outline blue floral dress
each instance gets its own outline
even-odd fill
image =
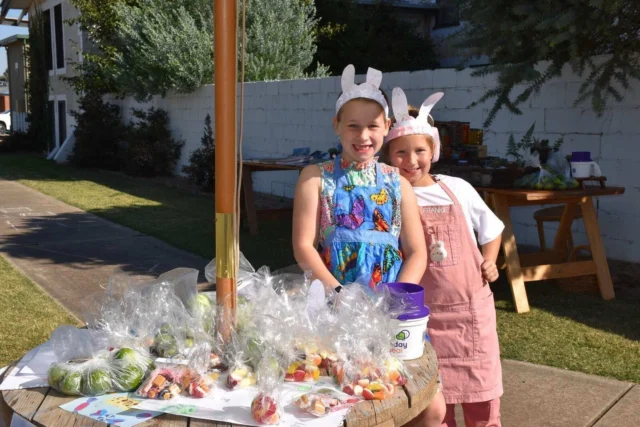
[[[364,286],[367,291],[374,292],[380,284],[395,281],[402,264],[402,254],[399,247],[399,237],[401,226],[400,204],[401,200],[400,175],[397,169],[373,160],[364,164],[345,162],[340,156],[333,160],[319,164],[321,171],[321,208],[319,242],[319,249],[326,266],[338,281],[343,284],[356,282]]]

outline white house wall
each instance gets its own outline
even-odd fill
[[[485,129],[484,140],[490,155],[505,155],[508,137],[512,133],[518,139],[535,120],[536,124],[535,136],[554,140],[563,134],[565,141],[563,150],[568,153],[575,150],[589,150],[607,177],[607,184],[626,186],[626,193],[622,196],[601,198],[597,203],[600,225],[608,256],[615,259],[640,262],[640,227],[636,226],[640,219],[640,92],[640,82],[634,81],[622,103],[612,103],[601,117],[596,117],[587,103],[574,108],[573,103],[582,80],[568,69],[563,75],[543,87],[540,93],[522,106],[522,116],[515,116],[502,109],[489,129]],[[325,151],[338,143],[331,124],[336,99],[340,91],[339,77],[332,78],[250,83],[245,84],[244,133],[243,153],[245,157],[276,157],[290,154],[294,148],[303,147]],[[432,113],[437,120],[470,121],[473,128],[481,128],[490,106],[486,105],[468,110],[468,104],[476,100],[495,83],[494,77],[472,78],[470,70],[439,69],[430,71],[388,73],[384,75],[382,87],[389,93],[394,86],[404,87],[410,103],[418,105],[433,91],[445,91],[445,96]],[[174,135],[186,140],[178,170],[187,162],[189,153],[200,145],[205,115],[213,112],[214,86],[208,85],[189,95],[170,95],[163,99],[155,99],[153,104],[168,111]],[[297,176],[296,172],[261,172],[254,175],[254,190],[286,197],[293,197]],[[516,208],[512,213],[517,238],[520,243],[537,245],[538,237],[532,215],[535,208]],[[580,220],[574,227],[575,244],[586,244],[586,234]],[[131,99],[122,102],[124,117],[130,117],[129,107],[135,104]],[[548,230],[554,230],[554,225],[548,224]]]

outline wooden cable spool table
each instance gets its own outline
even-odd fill
[[[363,401],[355,405],[349,412],[344,423],[346,427],[391,427],[402,426],[422,412],[433,398],[437,390],[438,373],[436,355],[431,345],[427,343],[422,357],[405,363],[412,377],[404,386],[396,388],[394,395],[382,401]],[[11,414],[16,413],[37,426],[58,427],[95,427],[108,425],[87,417],[63,410],[58,406],[76,400],[79,396],[66,396],[48,387],[30,389],[1,391],[0,407],[5,418],[6,425],[10,425]],[[235,424],[190,418],[169,414],[164,414],[138,425],[142,427],[156,426],[169,427],[202,427],[206,426],[229,427]],[[10,372],[14,365],[10,365],[6,372]]]

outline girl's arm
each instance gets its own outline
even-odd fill
[[[321,179],[320,169],[315,164],[304,168],[301,173],[298,181],[294,197],[292,242],[295,259],[302,269],[311,271],[314,279],[318,279],[329,289],[341,285],[326,267],[317,250],[316,245],[319,226]]]
[[[401,204],[402,226],[400,236],[400,243],[404,258],[403,264],[397,279],[399,282],[420,283],[427,266],[427,250],[416,197],[410,184],[405,178],[401,177],[401,191],[402,197]]]
[[[493,282],[498,279],[499,275],[496,262],[501,243],[501,235],[493,240],[481,245],[481,249],[484,260],[481,266],[481,269],[483,278],[489,282]]]

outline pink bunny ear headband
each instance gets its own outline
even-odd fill
[[[444,93],[440,91],[429,96],[422,104],[417,119],[409,115],[407,98],[404,92],[401,88],[395,87],[392,93],[392,103],[394,115],[396,121],[386,138],[387,143],[396,138],[408,135],[430,135],[434,142],[432,162],[437,162],[440,155],[440,141],[438,129],[431,124],[429,118],[433,123],[433,119],[429,114],[436,103],[443,97]]]
[[[389,118],[389,107],[382,93],[379,88],[382,80],[382,73],[378,70],[372,68],[368,68],[365,82],[359,85],[354,84],[355,76],[355,70],[354,66],[350,64],[344,69],[341,80],[342,93],[336,102],[336,114],[345,103],[357,98],[366,98],[377,102],[383,107],[385,114],[385,118]]]

